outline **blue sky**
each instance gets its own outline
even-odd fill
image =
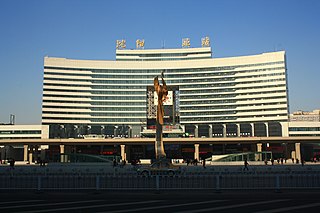
[[[200,47],[202,37],[210,36],[214,57],[227,57],[256,54],[278,50],[285,50],[287,55],[289,98],[290,111],[303,110],[307,111],[320,108],[320,70],[319,66],[320,58],[320,1],[316,0],[195,0],[163,0],[159,1],[145,0],[120,0],[114,1],[92,0],[46,0],[0,0],[0,7],[0,108],[0,123],[8,123],[10,114],[16,114],[16,124],[41,124],[41,106],[43,75],[43,56],[74,58],[79,59],[92,59],[115,60],[115,40],[120,39],[127,39],[127,48],[135,48],[135,39],[145,39],[145,48],[161,48],[163,43],[169,48],[180,48],[182,38],[190,38],[192,47]]]

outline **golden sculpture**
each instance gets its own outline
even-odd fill
[[[164,78],[164,76],[163,72],[161,72],[162,84],[164,85],[160,85],[158,78],[158,76],[154,78],[154,88],[157,94],[158,98],[157,108],[156,121],[156,138],[155,147],[156,157],[158,160],[166,157],[164,150],[163,142],[162,137],[162,126],[164,122],[163,123],[164,111],[163,102],[167,99],[168,91]]]

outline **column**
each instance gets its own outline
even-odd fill
[[[223,124],[223,137],[226,137],[227,131],[226,124]]]
[[[299,160],[300,163],[301,161],[301,148],[300,143],[295,143],[295,158]]]
[[[213,136],[213,125],[208,125],[209,127],[209,138],[212,138]]]
[[[240,132],[241,128],[240,130],[240,124],[236,124],[237,128],[237,137],[240,137]]]
[[[65,156],[63,155],[65,152],[65,146],[64,145],[60,145],[60,162],[65,162]]]
[[[120,145],[121,149],[121,157],[122,161],[126,161],[126,154],[125,149],[125,145]]]
[[[128,126],[128,138],[132,138],[133,137],[132,134],[132,126]]]
[[[200,159],[199,158],[199,144],[194,144],[195,148],[194,157],[195,160],[196,158],[199,162]]]
[[[199,131],[198,133],[199,128],[198,125],[193,125],[195,126],[194,133],[194,137],[197,138],[199,137]]]
[[[253,138],[255,135],[254,127],[254,123],[250,123],[251,127],[251,132],[252,130],[251,135]]]
[[[268,124],[269,123],[265,122],[266,130],[266,137],[269,137],[269,131]]]
[[[28,145],[24,145],[23,148],[24,146],[24,154],[23,157],[24,155],[23,160],[25,162],[29,161],[28,160]]]
[[[261,161],[263,160],[262,157],[262,152],[261,154],[262,150],[262,143],[257,143],[257,152],[260,152],[255,155],[256,159],[257,162],[257,160]]]
[[[30,146],[29,151],[29,159],[28,160],[30,164],[33,162],[33,151],[34,147],[32,146]]]
[[[114,126],[114,137],[118,137],[118,132],[117,129],[118,131],[118,126]]]

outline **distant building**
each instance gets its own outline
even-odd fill
[[[5,139],[44,139],[49,138],[49,126],[47,125],[0,125],[0,140]]]
[[[49,126],[47,125],[0,125],[0,144],[1,144],[1,140],[6,140],[11,139],[9,140],[20,139],[48,139],[49,137]],[[32,149],[37,149],[38,151],[38,147],[28,147],[28,145],[24,145],[20,144],[18,145],[13,143],[12,145],[8,145],[4,146],[5,145],[0,145],[0,159],[2,160],[6,160],[10,158],[12,158],[16,160],[25,160],[28,153],[29,152],[34,150],[29,150]],[[41,147],[45,147],[43,146],[38,146]],[[47,145],[46,148],[48,148]]]
[[[289,123],[289,136],[320,136],[320,110],[316,109],[311,112],[303,111],[298,111],[293,113],[289,115],[290,122]]]
[[[313,122],[320,122],[320,109],[316,109],[311,112],[307,111],[298,111],[293,113],[289,115],[289,121],[292,122],[307,122],[305,121]]]

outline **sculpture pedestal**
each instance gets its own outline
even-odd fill
[[[166,155],[164,149],[162,134],[162,125],[157,122],[156,125],[156,134],[155,149],[156,159],[158,160],[167,158],[166,157]]]

